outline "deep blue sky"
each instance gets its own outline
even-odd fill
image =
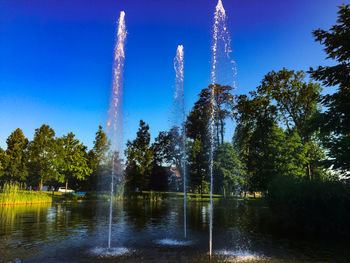
[[[124,90],[125,138],[134,138],[141,118],[150,124],[152,139],[162,130],[168,129],[170,125],[174,79],[173,60],[178,44],[183,44],[185,52],[185,80],[186,106],[188,110],[197,99],[197,94],[209,84],[211,55],[210,51],[213,16],[216,0],[135,0],[129,1],[109,0],[1,0],[0,8],[0,147],[6,148],[6,139],[13,130],[20,127],[28,138],[32,139],[35,129],[45,123],[53,127],[58,137],[72,130],[87,146],[91,147],[98,125],[105,126],[111,85],[111,71],[117,19],[121,10],[126,12],[127,35]],[[337,5],[348,2],[343,0],[222,0],[228,16],[228,26],[232,40],[233,58],[237,64],[238,77],[236,93],[241,94],[254,89],[267,72],[285,67],[289,69],[308,70],[310,66],[326,65],[332,62],[327,61],[319,43],[314,42],[311,31],[318,28],[327,29],[336,22]],[[227,140],[232,136],[232,130],[228,127]]]

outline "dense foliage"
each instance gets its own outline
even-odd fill
[[[48,191],[52,187],[56,188],[63,185],[68,188],[68,182],[74,190],[97,190],[97,175],[101,176],[100,181],[103,181],[107,174],[106,168],[108,160],[109,143],[106,135],[100,126],[95,139],[93,149],[89,151],[71,132],[61,137],[56,137],[55,132],[50,126],[43,124],[40,128],[36,129],[33,140],[29,141],[23,134],[22,130],[18,128],[7,138],[7,150],[0,149],[0,180],[1,184],[9,184],[20,183],[22,188],[33,189],[42,189],[43,185],[49,186]]]
[[[339,6],[339,8],[337,24],[332,27],[329,31],[318,29],[313,32],[315,39],[325,46],[324,50],[327,55],[327,59],[333,59],[337,64],[333,66],[320,66],[316,69],[310,69],[311,75],[315,80],[321,81],[323,85],[327,87],[332,86],[337,86],[336,92],[332,94],[328,94],[322,97],[322,104],[327,110],[316,117],[322,137],[322,143],[328,149],[330,158],[328,161],[333,168],[345,172],[350,170],[350,5]]]

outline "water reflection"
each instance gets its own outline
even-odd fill
[[[114,260],[109,257],[97,257],[91,252],[98,247],[102,251],[106,245],[106,237],[108,230],[108,203],[85,202],[48,205],[14,206],[0,206],[0,262],[13,262],[17,258],[26,262],[96,262]],[[140,201],[115,202],[112,232],[112,247],[123,247],[132,252],[117,261],[133,262],[137,261],[160,262],[177,262],[181,261],[194,262],[207,262],[208,203],[204,202],[188,202],[187,212],[188,218],[188,243],[183,240],[183,202],[179,201],[169,201],[153,202],[138,200]],[[231,202],[215,201],[214,206],[214,262],[238,262],[243,259],[247,262],[321,262],[348,262],[350,257],[346,249],[336,249],[332,247],[325,247],[321,242],[311,243],[301,240],[293,240],[286,237],[282,240],[276,233],[278,228],[274,225],[273,216],[264,204],[244,201]],[[107,252],[111,255],[119,253]],[[176,241],[176,246],[170,241]]]

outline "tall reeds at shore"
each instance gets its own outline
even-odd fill
[[[25,190],[26,188],[24,184],[14,183],[6,183],[1,187],[0,188],[0,205],[21,204],[41,203],[52,202],[53,198],[50,194],[33,191],[29,191]]]

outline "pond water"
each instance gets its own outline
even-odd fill
[[[108,233],[108,202],[102,202],[64,203],[49,205],[15,206],[0,206],[0,262],[209,262],[208,251],[208,202],[188,202],[187,209],[188,222],[187,239],[183,240],[183,201],[168,201],[152,202],[142,201],[120,201],[115,203],[112,230],[112,250],[106,250]],[[232,201],[228,202],[215,201],[214,206],[213,255],[212,262],[350,262],[350,254],[345,243],[337,242],[333,240],[305,240],[292,233],[288,234],[279,232],[270,211],[263,202]]]

